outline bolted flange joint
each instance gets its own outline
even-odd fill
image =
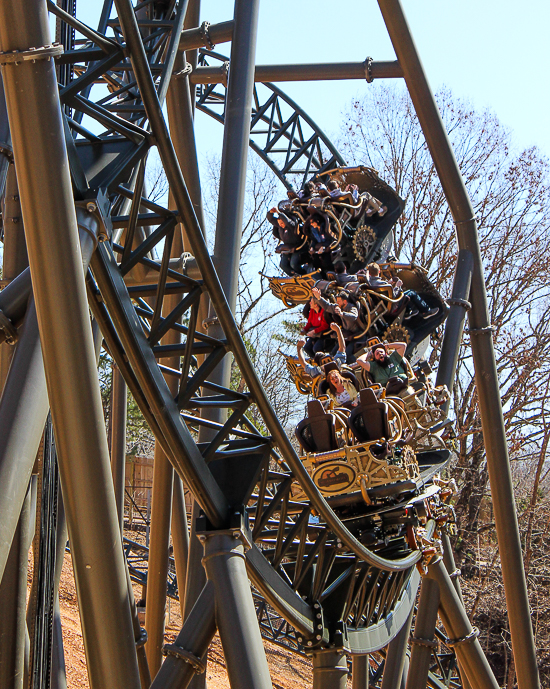
[[[473,627],[470,633],[464,636],[457,639],[448,639],[444,642],[447,646],[452,648],[465,643],[471,643],[475,641],[479,637],[480,633],[479,629],[477,627]]]
[[[202,660],[192,653],[175,644],[168,644],[163,647],[162,651],[165,656],[169,655],[178,658],[191,665],[196,674],[204,674],[206,667]]]
[[[9,64],[18,65],[23,62],[35,62],[39,60],[48,60],[62,55],[64,51],[64,47],[59,43],[52,43],[54,44],[43,46],[38,48],[32,47],[27,50],[19,50],[0,52],[0,64],[6,65]]]
[[[15,344],[18,338],[18,334],[17,329],[10,319],[0,309],[0,330],[5,333],[5,342],[12,345]]]
[[[146,629],[142,627],[140,627],[140,633],[139,637],[135,640],[135,644],[136,648],[139,648],[143,646],[147,643],[148,637]]]

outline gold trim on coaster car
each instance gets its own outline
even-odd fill
[[[397,482],[418,479],[420,475],[418,463],[414,451],[406,444],[402,449],[400,457],[390,457],[386,459],[379,459],[371,453],[370,448],[374,445],[380,445],[380,441],[376,441],[352,446],[345,446],[338,450],[317,454],[309,453],[301,458],[305,468],[311,476],[316,486],[324,496],[328,496],[352,492],[358,489],[364,490]],[[343,466],[354,472],[356,478],[345,486],[343,480],[341,486],[335,483],[330,486],[322,483],[317,479],[325,474],[321,470],[326,468],[332,470],[336,467],[343,473]],[[294,484],[292,488],[293,499],[298,501],[307,499],[305,494],[298,485]]]
[[[320,279],[320,272],[316,272],[301,276],[281,278],[282,277],[275,277],[263,276],[268,279],[270,288],[274,296],[282,300],[285,306],[289,308],[299,304],[305,304],[310,298],[312,294],[311,291],[316,282]]]

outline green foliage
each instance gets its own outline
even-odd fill
[[[127,454],[138,455],[147,455],[152,453],[154,445],[154,438],[148,425],[132,395],[128,392],[126,436],[126,442]],[[110,413],[112,382],[112,371],[113,361],[109,354],[102,350],[98,368],[99,381],[105,422],[110,437],[111,420]]]

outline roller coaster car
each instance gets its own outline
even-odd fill
[[[349,282],[343,288],[337,284],[335,275],[328,273],[329,280],[316,282],[315,286],[319,288],[325,297],[334,301],[339,291],[344,289],[349,292],[352,300],[359,307],[360,321],[364,329],[356,337],[378,337],[385,342],[403,342],[407,343],[406,356],[410,356],[422,341],[427,339],[446,318],[448,311],[447,304],[428,277],[424,269],[414,264],[385,263],[380,265],[381,279],[387,282],[396,279],[401,280],[403,284],[401,293],[394,297],[392,285],[371,288],[365,276],[359,275],[357,282]],[[426,319],[417,311],[416,315],[408,317],[411,312],[410,298],[403,294],[409,290],[416,292],[430,308],[437,307],[439,312]]]
[[[391,230],[403,211],[405,203],[391,187],[380,178],[375,170],[366,166],[336,168],[322,175],[324,179],[328,176],[337,181],[342,189],[349,185],[356,185],[360,196],[357,204],[350,204],[328,198],[324,200],[337,218],[342,231],[342,240],[334,258],[342,260],[348,265],[350,272],[354,273],[371,261],[384,260],[391,245]],[[371,202],[371,196],[388,209],[382,216],[375,211],[376,205]]]
[[[349,495],[357,502],[372,504],[373,497],[415,491],[426,478],[426,472],[439,470],[448,460],[450,454],[442,440],[439,447],[422,448],[414,438],[419,427],[409,417],[405,402],[398,398],[378,396],[373,387],[360,390],[359,403],[349,414],[347,409],[324,409],[319,399],[308,402],[308,416],[297,425],[295,434],[305,454],[301,459],[316,486],[325,497]],[[299,501],[306,498],[297,485],[293,490],[293,498]],[[428,450],[419,453],[420,448]]]

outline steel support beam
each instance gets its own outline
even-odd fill
[[[232,531],[204,533],[199,536],[204,546],[204,557],[203,562],[208,578],[214,585],[216,604],[216,621],[223,649],[231,689],[271,689],[272,685],[247,573],[244,552],[245,542],[241,533]]]
[[[180,609],[182,619],[185,619],[185,607],[187,572],[187,566],[189,555],[189,531],[183,484],[182,480],[176,472],[174,476],[172,503],[172,514],[171,529],[179,597]]]
[[[361,80],[371,81],[375,79],[396,78],[404,77],[400,64],[396,61],[386,62],[374,62],[369,59],[363,62],[335,63],[276,65],[258,65],[254,72],[254,82],[264,83],[298,81]],[[227,70],[222,66],[196,67],[189,78],[193,84],[212,84],[227,83]],[[230,69],[234,69],[232,57]],[[233,46],[237,44],[235,39],[232,45],[232,53]],[[231,70],[230,72],[229,83],[231,79]]]
[[[23,689],[24,681],[25,640],[27,631],[26,622],[27,578],[31,508],[30,483],[28,486],[3,577],[0,586],[0,686],[4,689]]]
[[[187,51],[204,47],[212,50],[215,45],[231,41],[233,30],[233,21],[228,21],[210,25],[206,21],[200,27],[183,29],[180,37],[179,48],[180,51]]]
[[[205,665],[200,659],[205,655],[216,630],[215,613],[215,592],[213,582],[208,582],[202,591],[174,643],[164,648],[166,658],[152,684],[150,689],[186,689],[194,676],[204,674]]]
[[[235,312],[237,296],[244,206],[253,86],[259,4],[259,0],[235,0],[233,39],[231,49],[231,70],[225,103],[225,116],[214,255],[214,263],[230,309]],[[210,378],[213,382],[229,387],[231,363],[230,357],[226,357]],[[224,335],[222,326],[218,322],[208,329],[208,334],[221,339]]]
[[[465,671],[470,684],[477,689],[498,689],[498,684],[492,672],[479,642],[477,630],[473,629],[459,596],[456,591],[445,567],[442,558],[439,558],[429,565],[426,581],[430,581],[439,589],[439,614],[446,631],[451,640],[448,644],[453,647],[461,666]],[[411,660],[411,674],[412,672],[412,658]]]
[[[465,249],[459,249],[456,268],[451,297],[448,301],[450,308],[445,324],[445,329],[438,366],[436,381],[436,386],[446,385],[450,393],[452,393],[467,310],[471,308],[469,301],[471,283],[473,271],[473,257],[470,251]],[[450,398],[444,408],[447,414],[450,406]]]
[[[431,91],[399,0],[378,0],[397,57],[402,68],[408,89],[456,225],[459,249],[469,250],[473,258],[473,269],[470,293],[472,305],[469,315],[471,342],[476,375],[476,382],[499,547],[510,629],[519,689],[535,689],[540,686],[516,511],[493,343],[476,221],[473,208],[433,95]]]
[[[174,476],[174,471],[169,459],[158,442],[155,445],[154,458],[152,502],[146,605],[146,620],[145,625],[148,637],[146,649],[151,675],[155,676],[162,662],[162,650],[164,635],[167,591],[166,585],[168,570],[170,531]],[[181,294],[164,296],[162,315],[166,316],[181,302]],[[181,234],[177,233],[173,238],[171,250],[172,256],[181,254],[183,250]],[[172,344],[181,342],[181,334],[172,329],[161,341],[162,344]],[[172,376],[164,375],[171,394],[175,397],[178,392],[178,380]],[[179,356],[159,360],[168,367],[177,368],[180,364]],[[187,529],[187,521],[174,525],[177,530]]]
[[[127,590],[125,566],[110,472],[108,451],[78,239],[77,225],[54,64],[50,56],[36,61],[4,64],[2,70],[37,310],[49,398],[55,430],[62,486],[69,529],[90,683],[90,687],[119,686],[136,689],[140,686]],[[51,44],[47,8],[44,0],[31,0],[23,6],[15,0],[1,0],[0,5],[0,46],[3,51],[26,50]],[[97,526],[92,534],[88,528],[91,521]]]
[[[126,458],[126,434],[127,412],[127,386],[118,366],[113,362],[112,368],[110,413],[111,435],[110,460],[119,525],[121,534],[123,534],[124,522],[125,472]]]
[[[21,510],[6,566],[0,584],[0,675],[0,686],[10,689],[22,689],[25,675],[24,669],[25,647],[27,630],[26,621],[27,566],[30,543],[29,539],[30,521],[30,485],[29,483]],[[2,212],[4,239],[2,270],[4,280],[11,281],[25,269],[28,265],[15,168],[12,162],[7,170],[6,186]],[[14,347],[4,344],[0,349],[0,395],[6,380],[14,351]],[[4,100],[3,107],[7,127],[7,119]],[[3,102],[3,89],[1,96]]]
[[[67,527],[61,489],[58,493],[56,523],[56,552],[54,584],[54,624],[52,644],[52,660],[50,680],[51,682],[51,689],[67,689],[67,682],[62,630],[59,597],[59,588],[62,570],[64,562],[65,549],[67,541]]]
[[[352,658],[352,689],[369,689],[369,655],[354,655]]]
[[[434,639],[439,605],[439,588],[437,582],[431,579],[423,578],[421,586],[420,597],[415,622],[414,633],[411,639],[412,647],[406,689],[426,689],[429,671],[431,663],[432,651],[437,647],[437,643]]]
[[[347,659],[345,652],[341,650],[322,650],[312,653],[313,671],[313,689],[346,689],[347,685],[348,672]]]
[[[3,488],[0,492],[0,578],[3,575],[29,481],[44,429],[49,407],[35,306],[32,301],[22,328],[0,402],[0,484]]]
[[[401,689],[405,684],[406,677],[404,673],[407,657],[407,652],[412,619],[414,610],[414,606],[403,626],[397,635],[388,646],[385,661],[383,679],[381,689]]]
[[[463,606],[464,602],[459,579],[460,571],[461,570],[457,569],[450,539],[448,534],[444,532],[441,535],[443,551],[443,561],[450,578]],[[463,687],[461,689],[472,689],[465,673],[459,662],[459,669]]]

